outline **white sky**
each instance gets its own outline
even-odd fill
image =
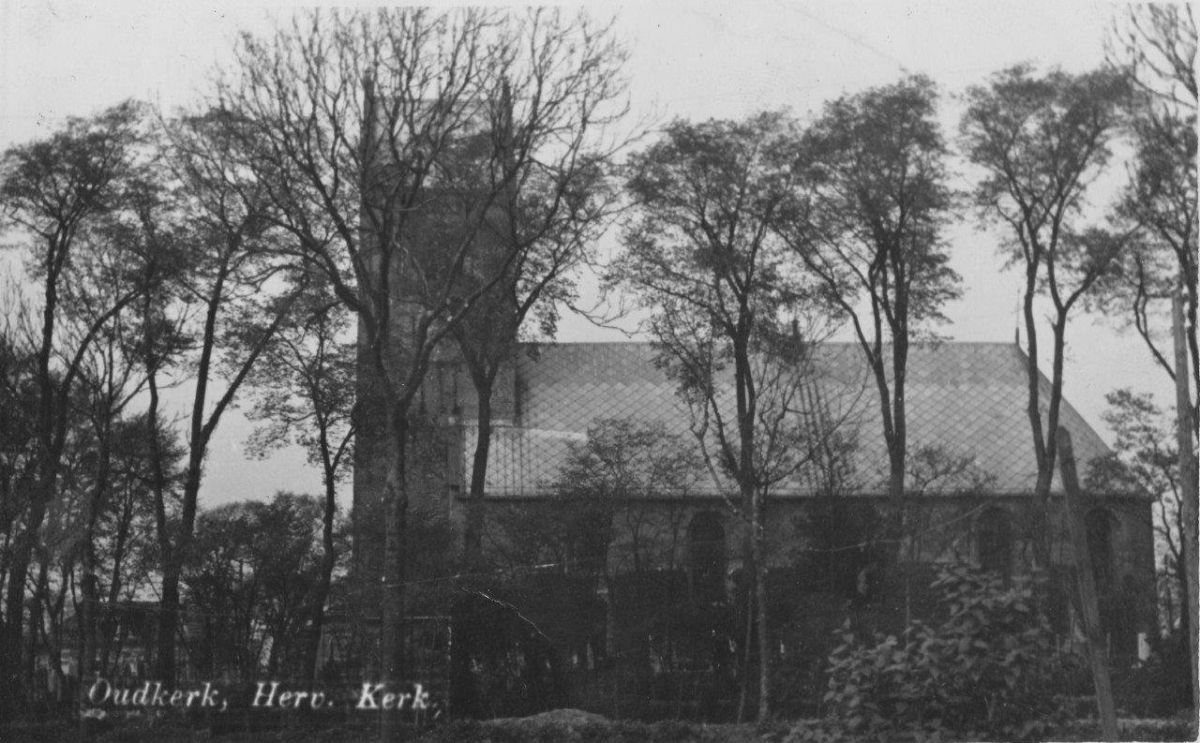
[[[636,114],[673,118],[741,117],[765,108],[788,108],[802,116],[841,94],[896,81],[905,71],[926,73],[943,87],[946,136],[955,137],[959,107],[953,96],[998,70],[1024,60],[1079,72],[1102,63],[1104,35],[1119,5],[1057,2],[806,3],[758,0],[744,2],[593,6],[598,15],[618,12],[618,32],[629,43],[632,105]],[[146,98],[170,109],[195,99],[213,65],[226,58],[237,31],[270,29],[272,13],[288,13],[288,4],[254,5],[243,3],[32,2],[0,0],[0,148],[46,135],[64,116],[89,114],[128,97]],[[1151,364],[1141,341],[1096,318],[1078,317],[1069,328],[1066,396],[1107,439],[1100,420],[1105,393],[1121,385],[1154,392],[1160,405],[1169,407],[1173,399],[1165,375]],[[948,233],[954,247],[954,266],[964,277],[964,298],[946,308],[952,323],[941,331],[956,340],[1009,342],[1013,339],[1021,281],[996,258],[997,234],[977,229],[972,216]],[[320,479],[297,452],[284,452],[264,462],[248,462],[240,452],[251,425],[237,416],[226,416],[211,452],[201,502],[207,505],[245,497],[267,498],[278,488],[317,493]],[[564,322],[560,340],[620,339],[579,321]]]

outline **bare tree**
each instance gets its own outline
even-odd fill
[[[504,280],[493,284],[452,331],[474,388],[477,405],[474,455],[471,464],[464,538],[466,562],[471,566],[480,562],[484,512],[483,502],[493,418],[492,397],[497,376],[504,364],[512,362],[521,335],[553,337],[561,308],[575,297],[575,270],[593,257],[594,246],[616,205],[616,189],[610,176],[612,154],[625,142],[604,143],[598,147],[587,147],[586,129],[579,129],[573,140],[565,143],[565,155],[538,168],[502,197],[495,209],[498,216],[495,234],[483,239],[498,241],[517,256]],[[619,88],[615,77],[622,54],[611,49],[612,66],[607,73],[615,79],[597,81],[595,105],[611,103]],[[602,129],[613,117],[606,117],[591,124],[592,129]]]
[[[116,459],[125,413],[147,384],[144,370],[137,358],[127,353],[137,329],[135,301],[126,303],[104,323],[100,319],[128,293],[145,294],[162,270],[160,260],[136,235],[141,214],[139,208],[149,189],[145,172],[124,185],[116,208],[99,217],[89,232],[89,251],[76,253],[71,263],[79,279],[64,286],[59,298],[61,338],[70,346],[87,346],[78,371],[78,382],[69,404],[75,407],[73,447],[83,450],[83,466],[75,466],[73,476],[78,482],[80,504],[71,559],[78,566],[76,610],[81,680],[103,670],[99,629],[106,610],[99,561],[104,517],[108,513],[118,477]],[[100,328],[89,345],[82,342],[93,327]]]
[[[247,184],[247,177],[231,156],[230,142],[211,120],[185,119],[170,126],[170,167],[174,179],[173,202],[160,201],[156,219],[147,219],[143,227],[158,245],[169,244],[177,260],[166,297],[181,305],[182,332],[189,362],[194,363],[186,422],[188,449],[178,523],[167,523],[162,487],[157,488],[156,516],[163,559],[156,665],[158,676],[166,682],[176,679],[176,643],[179,624],[180,582],[194,533],[204,462],[214,433],[248,377],[295,304],[303,279],[289,281],[290,263],[280,257],[275,242],[280,238],[265,216],[261,190]],[[149,342],[148,364],[161,365],[162,336]],[[153,422],[157,423],[157,368],[151,382]]]
[[[353,441],[354,354],[347,309],[330,293],[318,273],[298,301],[288,322],[283,326],[248,380],[255,404],[247,417],[267,423],[253,433],[248,452],[263,457],[271,450],[292,443],[305,447],[309,462],[320,467],[323,487],[322,542],[323,555],[318,578],[309,599],[310,610],[305,657],[305,678],[316,681],[319,644],[337,556],[335,541],[338,483],[344,479]]]
[[[501,201],[570,147],[574,132],[587,130],[613,58],[610,34],[586,21],[533,10],[520,18],[497,12],[387,9],[331,15],[305,14],[267,40],[245,36],[238,48],[238,67],[222,79],[213,103],[242,147],[246,165],[266,187],[274,221],[292,234],[294,254],[305,264],[326,274],[338,298],[354,313],[361,329],[360,400],[370,397],[378,405],[386,473],[381,495],[384,506],[383,677],[398,680],[406,579],[404,549],[411,491],[410,441],[423,424],[417,417],[424,382],[439,344],[492,287],[506,280],[528,245],[483,239]],[[466,159],[477,165],[468,170],[454,167]]]
[[[1113,24],[1111,35],[1106,41],[1107,58],[1110,64],[1126,70],[1134,87],[1155,99],[1170,112],[1177,108],[1195,111],[1197,99],[1197,85],[1194,64],[1197,47],[1197,30],[1192,8],[1186,4],[1148,3],[1129,7]]]
[[[1197,88],[1194,64],[1199,40],[1191,5],[1148,4],[1130,7],[1124,17],[1115,23],[1109,49],[1109,64],[1126,73],[1133,87],[1141,93],[1134,108],[1132,127],[1136,152],[1131,181],[1118,207],[1119,215],[1141,227],[1144,238],[1122,263],[1119,275],[1105,285],[1102,300],[1109,307],[1122,305],[1157,364],[1169,375],[1176,386],[1176,444],[1182,492],[1183,558],[1179,565],[1185,583],[1194,586],[1200,566],[1196,527],[1200,473],[1196,452],[1196,434],[1200,409],[1200,348],[1197,344],[1197,307],[1200,302],[1197,277],[1198,214],[1197,177]],[[1191,587],[1186,595],[1186,634],[1191,644],[1193,698],[1200,701],[1200,668],[1195,637],[1200,620],[1200,595]],[[1169,322],[1174,353],[1168,355],[1160,346]]]

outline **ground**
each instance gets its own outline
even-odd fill
[[[649,723],[610,720],[602,716],[566,708],[528,717],[482,721],[462,720],[418,730],[406,727],[396,740],[405,743],[699,743],[784,743],[796,724],[778,722],[765,725],[708,725],[678,721]],[[137,724],[97,728],[89,739],[98,743],[198,743],[211,740],[226,743],[369,743],[376,739],[374,727],[360,723],[316,729],[296,724],[277,729],[236,732],[216,736],[206,727],[187,728],[161,722],[155,725]],[[81,740],[76,725],[59,722],[0,729],[0,739],[7,743],[74,743]],[[1191,740],[1185,719],[1166,720],[1121,720],[1121,740]],[[1081,741],[1098,739],[1099,732],[1094,723],[1084,721],[1072,724],[1053,736],[1054,740]]]

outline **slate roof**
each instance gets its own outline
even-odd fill
[[[512,424],[498,426],[493,435],[487,487],[488,496],[534,496],[548,493],[572,442],[585,442],[587,429],[598,419],[622,418],[661,423],[690,443],[690,415],[675,391],[675,384],[654,364],[655,350],[649,343],[594,343],[527,344],[518,352],[515,371],[516,411]],[[976,470],[993,478],[988,491],[1001,494],[1029,494],[1036,480],[1036,466],[1026,407],[1026,356],[1013,344],[944,342],[936,344],[914,344],[910,351],[907,382],[908,446],[910,454],[923,446],[934,446],[954,456],[973,457]],[[887,470],[878,393],[857,343],[826,343],[814,352],[822,398],[846,427],[856,424],[858,445],[853,459],[854,491],[864,495],[882,493]],[[1091,459],[1109,452],[1107,445],[1067,401],[1063,403],[1060,421],[1071,433],[1082,477]],[[800,476],[773,490],[774,495],[794,497],[810,496],[816,487],[811,476]],[[729,483],[713,483],[710,476],[696,495],[712,495],[729,488]],[[475,443],[469,426],[463,453],[468,463]],[[928,488],[927,493],[959,491],[959,484]],[[1049,382],[1042,376],[1043,410]],[[1053,488],[1060,490],[1057,472]]]

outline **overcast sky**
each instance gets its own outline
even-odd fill
[[[617,14],[617,28],[630,47],[631,100],[635,114],[669,118],[742,117],[763,109],[788,108],[802,117],[836,96],[895,81],[907,72],[927,74],[942,86],[945,133],[954,140],[960,108],[954,96],[1000,69],[1022,61],[1079,72],[1102,64],[1105,32],[1120,6],[1061,2],[806,3],[761,1],[747,2],[592,6],[597,15]],[[0,0],[0,148],[46,135],[66,116],[87,115],[130,96],[151,100],[169,110],[195,99],[213,65],[226,59],[236,32],[269,30],[273,18],[289,13],[286,3],[256,6],[245,3],[77,3]],[[1151,365],[1140,341],[1099,318],[1079,317],[1070,325],[1066,395],[1090,423],[1111,440],[1101,421],[1105,393],[1121,385],[1154,392],[1161,406],[1173,400],[1164,374]],[[969,214],[950,233],[955,267],[964,277],[964,297],[946,309],[952,322],[941,333],[960,341],[1013,341],[1021,283],[996,255],[997,233],[981,230]],[[201,497],[205,505],[246,497],[267,498],[278,488],[317,493],[321,481],[296,452],[284,452],[265,462],[246,462],[241,452],[251,425],[234,416],[217,432]],[[621,339],[620,335],[568,319],[559,335],[562,340]]]

